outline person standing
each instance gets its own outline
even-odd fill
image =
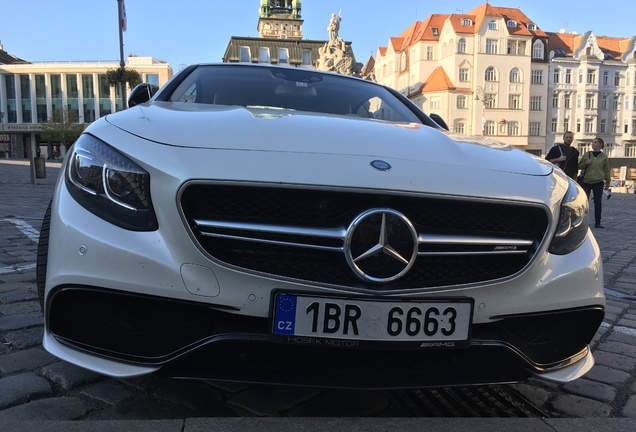
[[[563,135],[563,144],[557,144],[550,150],[546,156],[546,160],[558,166],[572,179],[576,180],[579,168],[579,151],[571,145],[574,139],[574,134],[570,131],[566,131]]]
[[[609,188],[611,179],[610,174],[609,161],[607,155],[602,152],[605,145],[604,140],[597,137],[592,142],[592,151],[585,153],[579,161],[582,171],[582,181],[579,183],[586,193],[589,200],[590,192],[593,192],[595,216],[595,228],[604,228],[601,224],[602,203],[603,191]]]

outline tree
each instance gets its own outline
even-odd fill
[[[84,129],[84,125],[78,123],[79,119],[79,114],[75,111],[70,111],[66,108],[61,109],[55,108],[45,124],[44,122],[41,127],[42,131],[42,138],[51,143],[59,143],[64,149],[62,154],[65,153],[69,145],[75,142]]]
[[[128,69],[124,67],[113,69],[108,69],[106,73],[106,78],[107,82],[111,87],[115,87],[117,85],[122,81],[120,77],[123,77],[123,81],[128,83],[131,89],[137,86],[141,81],[141,76],[136,70],[132,69]]]

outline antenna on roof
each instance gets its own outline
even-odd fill
[[[565,29],[569,25],[568,22],[564,22],[559,32],[559,33],[564,34],[566,32]]]

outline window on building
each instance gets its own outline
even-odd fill
[[[437,28],[432,28],[432,32],[434,36],[439,36],[439,29]]]
[[[279,48],[278,53],[278,63],[281,64],[289,64],[289,53],[287,48]]]
[[[460,134],[465,134],[466,132],[466,124],[464,120],[456,120],[454,123],[454,132]]]
[[[467,68],[460,68],[459,71],[459,81],[462,82],[468,82],[470,79],[469,73],[469,69]]]
[[[491,30],[497,30],[498,28],[497,21],[493,20],[491,20],[488,24],[488,29]]]
[[[602,110],[607,110],[608,108],[608,95],[606,94],[602,94],[601,96],[601,100],[600,107]]]
[[[542,41],[538,40],[533,44],[532,58],[537,59],[543,59],[544,57],[544,45]]]
[[[487,93],[485,94],[484,95],[484,102],[485,100],[484,107],[490,109],[497,107],[496,106],[496,94]]]
[[[31,99],[30,80],[29,75],[19,75],[19,79],[21,91],[21,101],[22,121],[25,123],[31,123],[32,121]]]
[[[511,109],[521,109],[521,95],[517,94],[510,94],[509,97],[509,104],[508,108]]]
[[[84,120],[85,123],[89,123],[95,121],[95,96],[93,82],[93,74],[82,74],[81,78],[82,82],[83,108],[82,108]]]
[[[312,53],[311,49],[304,49],[302,52],[302,65],[313,65],[313,62]]]
[[[595,94],[591,93],[587,93],[586,96],[586,109],[595,109],[596,107],[596,103],[595,105],[596,98]]]
[[[596,70],[594,69],[587,69],[587,84],[596,84]]]
[[[45,75],[39,74],[35,74],[35,84],[36,106],[36,121],[39,123],[44,123],[48,121],[47,109],[46,90],[46,86]]]
[[[559,96],[557,92],[553,92],[552,95],[552,107],[557,109],[558,105]]]
[[[581,94],[577,94],[577,108],[581,108],[582,106],[582,96]]]
[[[487,39],[486,42],[486,53],[489,54],[498,54],[498,40],[494,39]]]
[[[495,121],[486,121],[484,125],[484,134],[487,135],[495,135],[496,131]]]
[[[621,76],[619,72],[615,72],[614,77],[614,86],[620,86],[620,82]]]
[[[594,133],[594,127],[593,122],[594,122],[592,118],[586,118],[585,121],[585,132],[588,133]]]
[[[507,124],[507,134],[511,136],[521,135],[520,134],[520,129],[519,122],[515,121],[509,121]]]
[[[463,18],[462,21],[462,26],[472,26],[473,24],[472,20],[467,18]]]
[[[613,102],[612,106],[613,110],[618,110],[620,105],[620,95],[614,95]]]
[[[434,60],[434,47],[432,46],[428,46],[427,49],[427,60]]]
[[[599,133],[605,133],[606,131],[606,121],[605,119],[601,119],[599,123]]]
[[[558,122],[557,118],[552,118],[551,123],[551,132],[557,132],[558,126]]]
[[[99,108],[100,116],[104,116],[112,113],[112,103],[110,97],[111,88],[106,78],[106,74],[99,74],[98,77],[99,104]]]
[[[514,20],[511,19],[507,21],[507,27],[512,28],[516,28],[517,26],[517,22]]]
[[[250,47],[246,46],[241,46],[240,49],[240,62],[251,62],[251,58]]]
[[[611,133],[615,134],[618,133],[618,127],[617,120],[615,119],[613,119],[611,123]]]
[[[497,81],[497,76],[496,69],[493,67],[488,67],[485,71],[485,80],[488,81]]]
[[[507,44],[507,54],[514,55],[524,55],[525,53],[526,42],[524,41],[509,40]]]
[[[435,96],[430,98],[430,108],[433,109],[439,109],[441,106],[441,99],[439,96]]]
[[[609,85],[609,73],[608,71],[604,71],[603,73],[602,84],[605,85]]]
[[[521,78],[519,69],[515,67],[511,69],[509,76],[509,81],[512,83],[517,83],[521,82]]]
[[[625,145],[625,156],[628,157],[636,157],[636,144],[634,143],[628,143],[626,144]]]
[[[536,31],[537,27],[536,24],[532,23],[528,23],[527,25],[527,29],[531,31]]]
[[[466,40],[465,38],[461,38],[458,40],[457,47],[457,52],[460,53],[466,53]]]
[[[571,107],[571,94],[564,94],[564,99],[563,97],[564,103],[564,108],[566,109],[570,109]]]
[[[576,120],[576,125],[575,129],[577,133],[581,132],[581,120],[579,119]]]
[[[69,113],[74,113],[79,119],[79,105],[78,98],[79,94],[77,74],[66,74],[66,80],[67,102],[67,108]]]
[[[572,81],[572,69],[566,69],[565,72],[565,82],[566,84],[570,84]]]
[[[569,131],[570,129],[570,119],[567,117],[565,117],[563,123],[564,127],[563,130],[565,131]]]
[[[624,125],[624,133],[627,134],[628,132],[628,125],[626,122]]]
[[[262,63],[270,63],[270,52],[268,47],[260,47],[259,50],[259,62]]]
[[[532,70],[531,75],[532,84],[539,85],[543,84],[543,71],[541,70]]]
[[[542,97],[540,96],[531,96],[530,99],[530,110],[536,111],[540,111],[542,109],[541,104],[542,106]]]
[[[462,109],[468,108],[467,107],[467,97],[463,95],[458,95],[457,98],[457,108]]]
[[[553,82],[556,84],[560,83],[559,82],[560,70],[559,68],[555,68],[553,72]]]
[[[529,125],[529,136],[540,136],[541,128],[541,123],[539,122],[530,122]]]
[[[52,109],[54,110],[56,109],[61,110],[63,109],[62,98],[62,94],[61,75],[57,74],[50,74],[51,95]]]

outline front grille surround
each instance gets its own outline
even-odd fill
[[[541,205],[516,202],[357,189],[317,188],[293,185],[250,184],[226,182],[192,181],[183,185],[179,193],[178,202],[181,215],[197,246],[211,259],[223,266],[282,279],[360,291],[387,292],[445,287],[498,281],[518,275],[530,264],[545,238],[550,221],[548,209]],[[418,259],[406,275],[388,283],[379,284],[359,279],[346,262],[343,250],[344,239],[353,220],[365,211],[378,208],[391,209],[402,213],[411,221],[419,235]]]

